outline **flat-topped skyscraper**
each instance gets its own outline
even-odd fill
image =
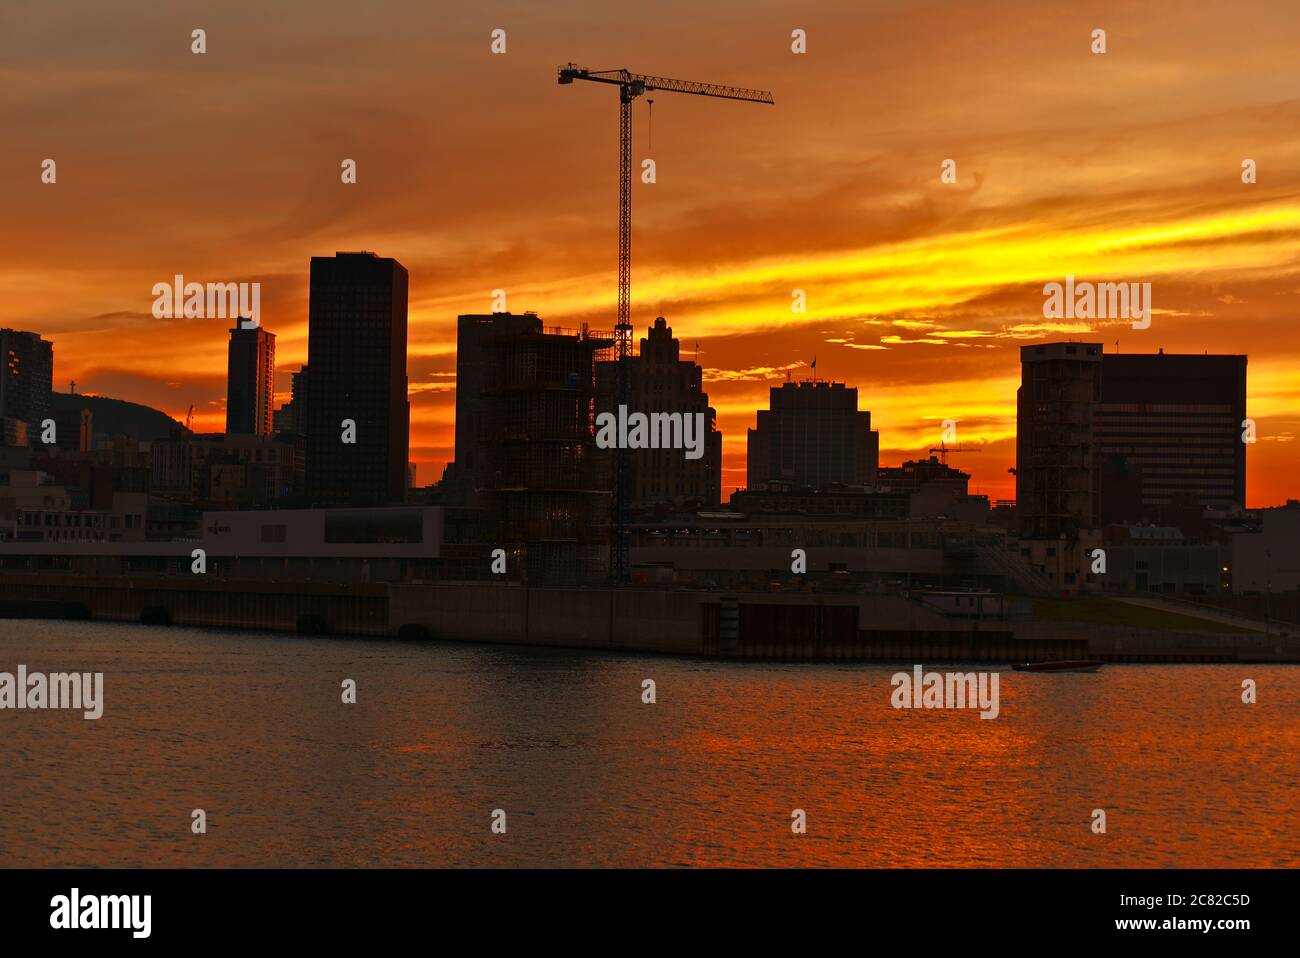
[[[1162,350],[1156,354],[1105,354],[1101,366],[1100,399],[1094,428],[1100,456],[1121,459],[1141,477],[1142,505],[1148,510],[1181,502],[1203,508],[1246,507],[1246,443],[1242,441],[1247,398],[1247,359],[1246,355],[1167,354]]]
[[[362,506],[399,503],[404,500],[409,447],[409,406],[406,374],[408,273],[398,261],[367,252],[345,253],[311,259],[308,360],[312,384],[304,411],[307,495],[317,506],[344,505]],[[355,424],[354,442],[344,442],[347,420]]]
[[[231,329],[228,350],[228,394],[226,412],[226,433],[244,435],[269,435],[272,431],[275,365],[275,335],[257,326],[245,325],[245,320],[241,320]]]

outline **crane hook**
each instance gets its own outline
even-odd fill
[[[651,150],[653,147],[653,98],[647,98],[649,115],[648,120],[648,146]]]

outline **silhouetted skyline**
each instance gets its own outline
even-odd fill
[[[452,453],[455,316],[489,310],[492,290],[505,289],[511,311],[536,310],[550,324],[610,329],[614,312],[617,126],[611,105],[555,84],[555,65],[571,60],[772,89],[776,107],[728,109],[687,96],[656,102],[651,150],[647,105],[637,103],[635,153],[658,161],[656,184],[635,183],[633,323],[640,330],[662,314],[700,353],[724,442],[723,492],[744,484],[745,431],[772,386],[818,357],[818,375],[857,384],[883,438],[882,462],[924,457],[945,418],[959,421],[961,442],[986,442],[972,485],[998,499],[1011,496],[1018,347],[1055,338],[1093,339],[1132,353],[1252,353],[1249,411],[1261,426],[1249,470],[1251,506],[1285,501],[1300,433],[1297,231],[1300,220],[1300,107],[1274,79],[1292,72],[1300,12],[1291,2],[1260,3],[1246,16],[1230,5],[1140,4],[1106,10],[1112,48],[1103,59],[1089,52],[1087,19],[1046,17],[1035,2],[809,7],[798,15],[811,40],[807,57],[789,53],[790,12],[729,3],[704,20],[688,4],[608,10],[597,23],[538,7],[511,11],[509,54],[493,57],[483,24],[410,5],[402,31],[358,25],[353,5],[325,0],[303,18],[229,6],[205,12],[211,45],[201,62],[189,52],[190,14],[164,5],[126,13],[87,3],[28,7],[5,23],[6,92],[0,116],[9,137],[0,164],[7,228],[0,240],[6,291],[0,325],[41,330],[58,344],[57,387],[134,398],[214,432],[224,424],[226,322],[152,319],[147,291],[179,271],[197,280],[262,281],[264,325],[278,333],[278,402],[288,398],[290,373],[307,360],[308,258],[342,249],[378,249],[410,269],[411,452],[424,477],[437,477]],[[1153,326],[1043,320],[1041,286],[1068,275],[1153,283]],[[38,162],[49,155],[60,162],[57,186],[40,183]],[[1257,184],[1241,183],[1240,162],[1250,156],[1260,165]],[[356,185],[339,183],[344,158],[358,161]],[[807,292],[807,313],[790,312],[793,289]],[[956,184],[940,183],[940,163],[955,160]]]

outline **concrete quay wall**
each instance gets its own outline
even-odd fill
[[[456,583],[348,585],[224,580],[211,577],[73,577],[56,574],[0,574],[0,618],[73,618],[321,634],[375,636],[776,660],[977,661],[999,662],[1088,656],[1116,662],[1300,662],[1300,638],[1258,634],[1192,633],[1023,621],[966,621],[945,617],[898,596],[838,593],[728,593],[653,589],[545,588],[503,583]]]

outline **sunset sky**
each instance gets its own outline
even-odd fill
[[[198,431],[224,428],[227,321],[154,319],[152,286],[180,274],[195,282],[261,282],[262,326],[277,334],[278,390],[307,358],[308,258],[361,248],[399,259],[410,272],[411,455],[427,485],[452,455],[456,315],[490,310],[492,289],[505,288],[511,311],[536,310],[548,326],[612,328],[616,289],[617,92],[594,84],[556,85],[555,68],[566,62],[772,90],[775,107],[657,93],[651,147],[644,99],[635,106],[635,160],[655,158],[659,182],[633,186],[633,314],[637,338],[661,314],[699,361],[724,434],[724,496],[744,481],[745,433],[771,386],[809,373],[855,385],[881,436],[882,465],[926,454],[945,419],[957,419],[959,442],[986,448],[951,460],[973,474],[972,491],[1011,498],[1019,346],[1074,337],[1130,352],[1248,353],[1249,409],[1260,439],[1248,453],[1248,505],[1275,505],[1300,492],[1300,8],[1297,2],[971,2],[567,2],[36,2],[5,0],[0,22],[0,325],[38,331],[54,342],[56,387],[149,403],[181,420],[192,403]],[[1154,320],[1144,332],[1123,321],[1044,321],[1042,285],[1070,274],[1081,280],[1151,282]],[[339,182],[344,158],[358,161],[358,184]],[[207,30],[207,54],[191,54],[192,29]],[[507,53],[489,52],[492,29],[507,31]],[[790,52],[793,29],[807,30],[808,53]],[[57,160],[57,184],[41,184],[43,159]],[[939,181],[944,158],[957,161],[957,184]],[[807,291],[807,314],[790,312],[793,289]],[[1242,184],[1241,162],[1257,162],[1258,184]],[[1107,53],[1090,52],[1095,28],[1106,30]]]

